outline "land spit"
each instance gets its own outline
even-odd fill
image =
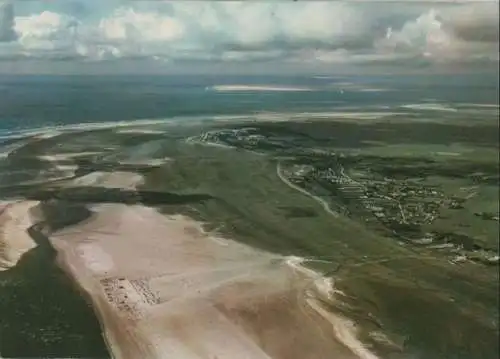
[[[164,216],[152,208],[117,204],[92,205],[93,216],[79,224],[51,233],[50,240],[57,252],[60,265],[88,294],[101,323],[108,346],[114,358],[243,359],[271,359],[376,358],[356,339],[354,326],[347,320],[324,310],[320,299],[333,299],[334,291],[331,284],[316,273],[302,267],[300,259],[273,255],[205,232],[200,223],[183,216]]]

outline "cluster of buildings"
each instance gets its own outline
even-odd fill
[[[291,182],[307,190],[314,191],[314,187],[319,186],[324,189],[324,193],[330,193],[330,197],[337,210],[341,206],[345,209],[345,213],[356,217],[360,219],[371,228],[378,229],[402,239],[409,240],[415,244],[426,245],[430,248],[445,248],[454,249],[458,254],[453,263],[466,260],[470,260],[490,265],[498,265],[499,257],[497,253],[474,246],[473,240],[454,233],[425,233],[421,230],[422,225],[429,224],[438,218],[443,208],[454,209],[462,209],[465,199],[446,196],[439,188],[423,185],[411,180],[403,179],[399,180],[368,175],[362,178],[352,179],[344,170],[340,164],[331,167],[307,165],[292,165],[285,173]],[[479,212],[474,214],[485,220],[499,220],[499,213]],[[464,252],[465,243],[469,243],[468,250]],[[448,238],[439,238],[443,236]]]
[[[204,133],[199,137],[199,141],[203,142],[207,142],[221,144],[246,144],[251,146],[255,146],[261,141],[266,139],[266,137],[255,133],[258,130],[254,128],[242,128],[240,129],[233,129],[217,130],[211,131]]]
[[[123,277],[117,277],[115,278],[106,278],[101,280],[101,282],[106,299],[117,308],[119,312],[131,318],[138,318],[141,314],[141,308],[145,305],[153,305],[159,303],[159,297],[150,291],[147,280],[138,279],[130,280]]]
[[[307,150],[303,148],[295,148],[292,153],[300,159],[300,164],[295,164],[284,169],[284,174],[290,182],[315,195],[328,198],[335,211],[359,218],[366,224],[407,239],[432,243],[433,239],[425,236],[420,229],[422,225],[430,224],[437,219],[444,208],[455,209],[462,209],[465,199],[446,196],[439,188],[425,185],[409,179],[395,179],[375,174],[371,175],[372,169],[369,164],[360,165],[368,175],[353,177],[342,167],[345,163],[344,156],[326,151]],[[277,140],[273,140],[259,134],[257,129],[249,127],[238,129],[217,130],[203,134],[199,140],[203,141],[252,149],[258,147],[262,149],[282,147],[283,143]],[[499,220],[498,214],[480,212],[475,215],[488,220]],[[286,138],[280,138],[286,142]]]
[[[388,179],[384,181],[373,181],[366,186],[363,201],[375,207],[371,209],[376,217],[389,217],[392,221],[396,221],[400,224],[413,224],[420,225],[433,222],[439,215],[440,210],[448,201],[442,192],[434,188],[423,186],[410,185],[404,181],[396,181]]]
[[[439,215],[440,209],[444,206],[454,207],[460,204],[459,200],[450,199],[445,197],[444,193],[435,188],[419,185],[408,181],[385,178],[381,180],[370,179],[354,180],[346,173],[341,164],[321,169],[311,165],[294,165],[287,173],[290,181],[303,187],[307,186],[306,183],[315,182],[323,187],[330,186],[330,189],[335,189],[335,196],[347,209],[352,214],[364,218],[365,222],[369,222],[375,220],[392,229],[405,229],[416,228],[420,225],[433,222]]]

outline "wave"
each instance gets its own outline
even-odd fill
[[[456,108],[449,106],[441,104],[433,103],[428,103],[426,104],[411,104],[403,105],[400,107],[416,110],[420,110],[439,111],[455,112],[459,111]]]

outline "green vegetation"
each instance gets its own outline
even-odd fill
[[[98,144],[109,144],[100,153],[67,161],[78,166],[75,178],[92,172],[132,171],[144,175],[144,182],[137,191],[84,186],[63,189],[66,180],[41,185],[24,185],[14,182],[3,187],[4,198],[21,196],[42,201],[55,227],[71,223],[71,217],[89,215],[79,204],[90,202],[139,203],[157,207],[165,213],[182,213],[204,222],[206,229],[252,246],[287,255],[297,255],[310,259],[309,265],[335,278],[337,287],[347,294],[329,306],[356,320],[362,330],[362,335],[384,358],[399,359],[404,354],[430,359],[496,359],[498,351],[498,263],[491,259],[498,254],[498,197],[497,126],[483,121],[474,126],[461,123],[448,123],[333,121],[206,123],[189,126],[170,126],[164,135],[121,133],[110,130],[88,131],[40,141],[10,156],[4,168],[14,170],[27,165],[35,171],[50,165],[30,155],[36,150],[36,154],[99,151]],[[123,164],[123,160],[151,159],[167,159],[163,165]],[[389,345],[373,339],[372,330],[387,333],[395,345]],[[15,272],[2,273],[3,283],[12,283]],[[0,316],[13,304],[3,300]],[[31,282],[22,282],[26,293],[33,289]],[[433,234],[431,243],[419,241],[428,234]],[[0,298],[9,293],[8,285],[4,284]],[[24,306],[30,305],[25,297]]]
[[[41,358],[110,358],[101,334],[101,330],[90,305],[67,276],[56,264],[54,250],[47,244],[46,239],[38,239],[38,246],[24,255],[19,263],[13,268],[0,273],[0,351],[4,357]],[[33,233],[34,239],[41,235]]]
[[[349,313],[373,330],[373,323],[400,337],[405,350],[430,358],[495,358],[498,348],[497,303],[498,275],[495,267],[488,267],[467,262],[456,263],[455,258],[461,258],[463,248],[470,250],[469,260],[475,260],[480,251],[490,251],[490,256],[498,252],[493,245],[498,231],[498,221],[490,220],[490,232],[481,232],[475,221],[487,221],[470,212],[478,209],[493,210],[492,202],[499,198],[485,195],[493,182],[498,180],[497,164],[491,159],[474,162],[469,158],[442,161],[423,153],[423,145],[413,145],[412,155],[400,156],[351,154],[345,150],[332,161],[333,146],[326,146],[308,132],[308,126],[319,128],[320,123],[257,124],[253,123],[212,130],[188,143],[180,143],[166,154],[175,158],[175,162],[149,173],[145,186],[156,191],[177,191],[181,193],[207,193],[215,198],[205,203],[182,207],[164,207],[167,212],[183,212],[207,222],[207,226],[237,240],[269,250],[312,258],[330,260],[332,264],[318,264],[316,268],[333,273],[339,287],[352,297]],[[389,235],[374,230],[363,218],[356,215],[335,217],[324,210],[314,195],[329,201],[338,200],[338,195],[318,179],[303,187],[309,196],[287,185],[276,175],[277,162],[303,165],[315,169],[316,174],[335,168],[336,161],[345,165],[350,176],[357,182],[388,178],[400,183],[385,195],[410,191],[412,187],[431,188],[416,195],[415,200],[425,202],[436,187],[446,200],[440,201],[436,219],[422,226],[421,230],[451,234],[453,249],[444,250],[397,241]],[[464,202],[464,209],[449,209],[456,212],[468,211],[466,218],[453,217],[447,229],[443,224],[449,207],[453,207],[458,196],[456,189],[466,184],[480,186],[477,196]],[[315,208],[316,215],[292,217],[283,208]],[[457,223],[470,223],[467,239],[472,238],[471,247],[455,241],[462,234]],[[329,143],[328,129],[333,124],[325,123],[323,130],[316,130]],[[395,354],[378,346],[387,358]],[[359,124],[359,131],[369,138],[365,128]],[[471,145],[479,146],[473,137],[468,137]],[[344,136],[343,141],[348,142],[350,137],[337,127]],[[445,137],[450,137],[445,128],[440,128]],[[359,132],[352,136],[360,143]],[[469,176],[480,171],[482,176]],[[453,324],[453,331],[444,329]],[[358,308],[356,317],[352,308]],[[481,128],[471,131],[481,133]],[[332,202],[330,208],[337,209]]]

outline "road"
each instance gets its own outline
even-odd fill
[[[294,189],[304,194],[305,195],[310,197],[316,201],[322,206],[325,211],[335,217],[339,217],[339,214],[331,209],[328,204],[325,200],[317,196],[313,195],[307,191],[292,183],[281,173],[281,164],[282,163],[278,162],[276,170],[277,175],[285,184]]]

